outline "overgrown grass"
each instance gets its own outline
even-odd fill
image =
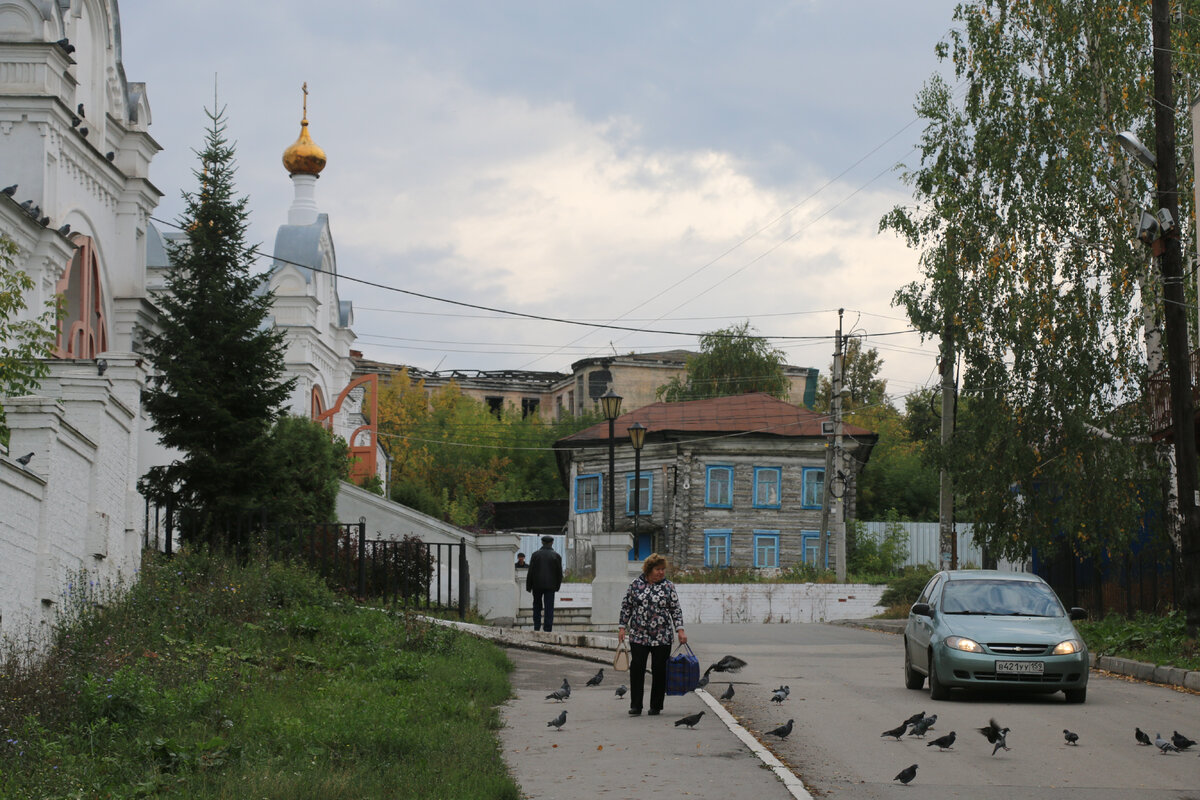
[[[98,593],[94,587],[73,587],[49,654],[35,662],[14,646],[6,649],[0,683],[0,798],[25,799],[177,797],[300,800],[307,798],[517,798],[519,794],[498,753],[495,731],[501,723],[495,707],[509,696],[507,657],[495,646],[407,615],[393,616],[342,601],[304,568],[276,563],[242,567],[200,553],[168,560],[151,554],[129,592]]]
[[[1178,610],[1172,610],[1163,615],[1153,615],[1141,612],[1130,620],[1114,614],[1095,622],[1075,622],[1076,628],[1084,638],[1090,651],[1098,654],[1128,658],[1141,661],[1193,670],[1200,669],[1200,650],[1195,639],[1187,637],[1184,614]]]

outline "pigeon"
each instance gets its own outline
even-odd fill
[[[77,128],[81,124],[82,120],[78,116],[72,115],[71,120],[71,128]]]
[[[899,780],[902,784],[906,785],[914,779],[918,768],[918,764],[914,764],[902,770],[893,780]]]
[[[1154,741],[1155,745],[1159,748],[1161,753],[1165,754],[1169,752],[1179,752],[1178,748],[1171,742],[1163,739],[1160,734],[1156,732],[1156,736]]]
[[[703,689],[708,685],[709,681],[709,676],[707,672],[702,675],[697,684],[696,689]]]
[[[30,452],[23,456],[17,458],[16,461],[24,467],[28,466],[34,455],[34,452]]]
[[[725,692],[721,695],[719,699],[724,700],[728,700],[734,698],[735,691],[732,683],[730,682]]]
[[[928,730],[932,728],[937,719],[937,713],[923,718],[913,724],[912,729],[908,735],[915,736],[923,738]]]
[[[96,363],[98,374],[102,376],[108,368],[108,362],[104,359],[99,359]]]
[[[936,739],[927,743],[927,747],[932,746],[937,746],[941,751],[949,748],[954,744],[956,737],[956,732],[952,731],[947,735]]]
[[[907,723],[915,726],[923,719],[925,718],[925,713],[926,712],[922,711],[913,715],[906,720]]]
[[[74,45],[70,43],[69,38],[63,38],[56,41],[55,44],[65,51],[64,52],[68,54],[73,53],[76,49]]]
[[[586,682],[586,686],[598,686],[602,681],[604,677],[604,669],[600,668],[596,674]]]
[[[65,224],[58,228],[58,233],[63,236],[67,236],[69,234],[71,227],[69,223]]]
[[[84,107],[84,103],[79,103],[77,107],[77,112],[80,117],[85,117]]]
[[[7,196],[12,197],[20,184],[14,184],[3,188],[0,192]]]
[[[1177,731],[1173,731],[1172,742],[1180,751],[1186,750],[1192,746],[1196,745],[1196,742],[1181,734]]]
[[[767,734],[777,736],[780,740],[784,739],[792,732],[794,720],[790,718],[787,723],[784,725],[767,732]]]
[[[909,723],[907,720],[901,723],[898,727],[885,731],[880,734],[881,737],[892,737],[899,741],[908,728]]]
[[[1138,727],[1135,727],[1135,738],[1138,744],[1144,746],[1150,746],[1152,743],[1148,735]]]
[[[113,162],[115,158],[115,151],[109,151],[105,153],[105,157],[109,162]]]
[[[569,697],[571,693],[571,688],[567,678],[565,676],[563,683],[559,690],[563,693],[565,697]]]
[[[701,711],[696,714],[684,717],[678,720],[674,723],[676,727],[683,725],[687,726],[690,729],[694,727],[705,713],[704,711]]]
[[[1006,743],[1006,736],[1010,729],[1006,727],[1002,727],[993,719],[989,719],[989,725],[978,729],[980,733],[984,735],[994,746],[992,753],[993,756],[1001,748],[1009,750]]]
[[[1067,729],[1063,730],[1064,737],[1066,744],[1071,745],[1077,745],[1078,739],[1079,737],[1077,733],[1072,732]]]
[[[624,697],[628,690],[625,685],[620,685],[614,692],[615,696],[619,699]]]
[[[726,655],[718,661],[711,665],[706,671],[727,672],[736,673],[746,666],[747,662],[732,655]]]
[[[559,702],[562,702],[569,697],[569,693],[565,692],[561,689],[558,689],[547,695],[545,699],[553,699]]]
[[[780,705],[787,697],[787,693],[781,691],[777,691],[772,694],[770,701]]]
[[[29,213],[34,201],[30,199],[25,201],[20,204],[20,208],[27,213]]]
[[[555,718],[547,723],[548,727],[552,726],[556,728],[556,730],[560,730],[565,723],[568,711],[564,710]]]
[[[50,222],[50,217],[47,215],[42,215],[38,221],[42,227],[47,227]]]

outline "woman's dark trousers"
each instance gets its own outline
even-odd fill
[[[667,664],[671,648],[670,644],[650,646],[631,642],[630,683],[631,709],[641,710],[642,706],[647,661],[650,661],[652,675],[650,697],[650,709],[656,711],[663,709],[666,691],[667,675]]]

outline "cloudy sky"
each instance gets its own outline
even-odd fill
[[[165,194],[156,217],[174,222],[183,207],[178,195],[196,184],[191,174],[216,89],[238,152],[238,189],[251,198],[251,238],[269,250],[291,202],[293,189],[279,157],[298,135],[303,83],[308,82],[310,132],[329,157],[317,188],[317,203],[331,218],[340,275],[453,301],[540,316],[694,335],[748,319],[760,334],[773,337],[831,337],[843,307],[846,331],[878,335],[910,328],[901,311],[890,304],[895,289],[915,278],[917,255],[890,233],[877,233],[880,216],[911,197],[894,166],[915,163],[920,124],[912,111],[915,94],[933,73],[950,71],[934,58],[934,46],[951,29],[952,0],[830,0],[607,2],[361,0],[355,3],[266,0],[120,0],[123,58],[127,79],[147,83],[154,137],[164,149],[152,162],[151,179]],[[515,318],[342,280],[340,297],[354,301],[358,346],[368,357],[426,368],[563,370],[585,356],[697,346],[695,336],[605,329]],[[910,333],[872,338],[895,398],[935,380],[935,344]],[[834,344],[830,339],[772,339],[791,363],[827,372]]]

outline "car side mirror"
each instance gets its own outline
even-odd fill
[[[913,604],[910,610],[911,614],[929,617],[933,617],[933,611],[928,603],[919,602]]]
[[[1073,621],[1087,620],[1089,615],[1086,609],[1078,607],[1072,607],[1069,611],[1069,619]]]

